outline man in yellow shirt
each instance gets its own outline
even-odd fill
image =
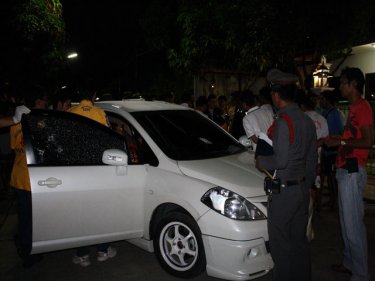
[[[15,188],[17,196],[18,220],[18,226],[16,238],[16,245],[18,253],[23,261],[23,266],[29,267],[40,260],[41,256],[35,256],[30,254],[32,246],[32,219],[31,196],[31,188],[24,147],[24,141],[21,124],[19,123],[10,128],[10,146],[15,152],[15,157],[11,176],[10,185]],[[46,109],[48,104],[46,96],[42,93],[29,93],[27,107],[39,109]]]
[[[75,113],[86,117],[96,121],[104,125],[109,126],[109,122],[108,121],[105,113],[102,109],[95,106],[94,105],[90,96],[86,95],[83,95],[79,105],[74,106],[67,110],[69,112]]]

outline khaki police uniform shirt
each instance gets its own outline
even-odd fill
[[[282,181],[295,180],[300,180],[305,177],[311,184],[315,181],[318,156],[317,153],[317,139],[315,126],[312,120],[303,112],[299,108],[295,103],[292,103],[281,109],[280,108],[280,113],[285,112],[291,119],[294,130],[294,140],[292,144],[290,142],[290,135],[287,123],[283,118],[278,118],[275,122],[275,127],[272,139],[274,154],[269,156],[258,156],[260,166],[261,166],[268,170],[277,170],[277,175]]]

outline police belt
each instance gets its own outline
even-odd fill
[[[285,187],[299,185],[299,184],[304,182],[306,179],[304,176],[302,179],[298,180],[290,180],[282,181],[281,187]]]

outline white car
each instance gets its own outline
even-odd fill
[[[111,128],[76,114],[65,112],[34,110],[22,120],[28,166],[32,189],[33,243],[32,254],[114,241],[126,240],[142,248],[155,253],[162,267],[171,274],[180,277],[193,277],[206,270],[208,275],[228,280],[246,280],[256,278],[269,272],[273,266],[268,246],[266,197],[263,188],[263,175],[254,167],[254,155],[213,122],[192,109],[164,102],[133,100],[96,103],[107,113]]]

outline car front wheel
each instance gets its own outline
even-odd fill
[[[154,240],[154,248],[160,264],[166,271],[175,276],[185,278],[191,278],[198,275],[205,270],[206,264],[205,254],[200,231],[198,226],[192,218],[182,213],[172,213],[161,220],[156,230],[156,236]]]

